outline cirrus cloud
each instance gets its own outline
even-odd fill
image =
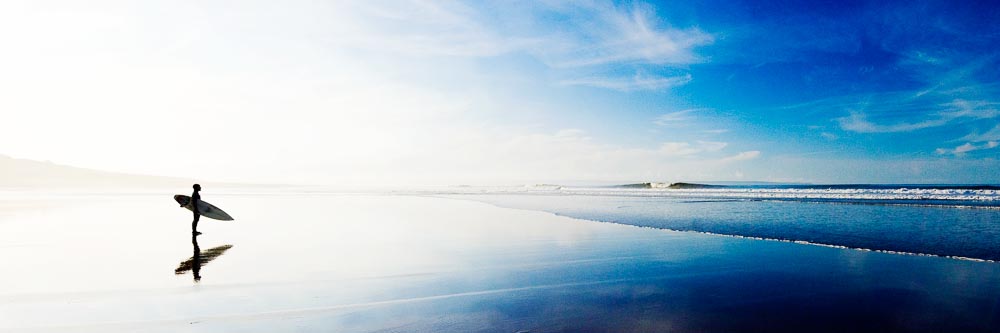
[[[944,155],[965,156],[967,153],[978,150],[982,150],[995,148],[1000,144],[996,141],[989,141],[985,143],[978,145],[968,142],[959,146],[950,149],[944,148],[939,148],[934,151],[940,155]]]

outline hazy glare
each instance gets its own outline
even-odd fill
[[[668,92],[695,80],[684,66],[711,61],[697,50],[715,43],[717,36],[693,26],[672,26],[650,6],[543,3],[479,9],[456,3],[337,1],[324,2],[96,1],[6,1],[0,4],[1,73],[0,154],[112,171],[226,181],[347,184],[428,184],[662,180],[880,180],[870,164],[846,160],[835,166],[819,161],[777,159],[754,165],[769,154],[761,142],[725,136],[735,121],[699,118],[706,113]],[[826,172],[775,171],[773,167],[790,163],[853,172],[862,176],[839,178]],[[672,70],[672,75],[645,72],[646,65]],[[541,19],[558,14],[573,18],[550,24]],[[614,96],[636,100],[632,105],[617,104]],[[664,97],[646,100],[654,92]],[[609,115],[630,114],[618,120]]]

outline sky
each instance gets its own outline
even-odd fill
[[[837,183],[1000,183],[1000,48],[1000,4],[974,1],[700,1],[696,2],[480,1],[13,1],[0,2],[0,154],[110,171],[239,182],[346,185],[415,185],[733,181]]]

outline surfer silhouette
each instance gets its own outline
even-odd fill
[[[192,208],[193,216],[192,229],[192,233],[196,235],[201,234],[201,233],[197,231],[197,226],[200,219],[200,214],[198,210],[197,205],[201,198],[199,192],[201,188],[200,184],[193,184],[193,192],[191,196],[191,200],[190,204]]]

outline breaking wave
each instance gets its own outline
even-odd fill
[[[689,183],[638,183],[609,186],[557,186],[553,185],[516,187],[480,187],[466,188],[456,191],[460,193],[527,193],[538,194],[648,197],[743,200],[778,200],[870,204],[888,204],[1000,208],[1000,186],[992,185],[900,185],[866,184],[802,185],[716,185]]]

